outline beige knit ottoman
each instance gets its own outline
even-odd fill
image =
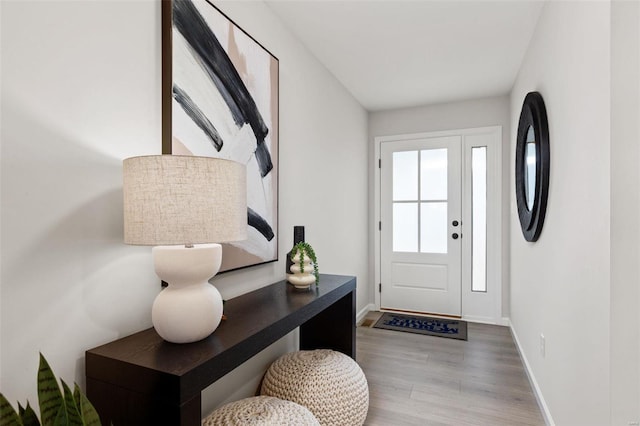
[[[322,425],[359,426],[363,424],[366,418],[369,404],[369,393],[366,378],[358,364],[345,354],[330,350],[316,350],[312,351],[299,351],[283,355],[270,366],[264,378],[260,393],[295,402],[308,408]]]
[[[203,426],[239,426],[243,425],[262,426],[319,426],[319,422],[307,408],[293,402],[279,399],[274,397],[262,396],[257,396],[229,403],[217,409],[201,422]]]

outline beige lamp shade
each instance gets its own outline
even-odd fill
[[[246,169],[244,165],[228,160],[207,157],[164,155],[127,158],[123,163],[124,223],[124,239],[126,244],[145,245],[166,245],[216,243],[244,240],[247,235]]]

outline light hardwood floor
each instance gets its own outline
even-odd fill
[[[368,380],[370,396],[370,407],[365,425],[399,426],[404,425],[481,425],[545,425],[508,327],[468,323],[468,341],[463,341],[360,326],[357,329],[357,359]],[[364,319],[376,319],[379,313],[371,312]]]

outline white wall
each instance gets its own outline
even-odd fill
[[[375,149],[374,138],[380,136],[408,134],[491,126],[497,125],[502,126],[503,142],[503,153],[502,153],[504,172],[502,194],[503,200],[509,200],[509,180],[508,176],[513,170],[507,162],[509,158],[510,130],[510,105],[508,96],[495,97],[441,104],[374,112],[369,112],[369,186],[370,208],[369,221],[373,225],[374,219],[373,193],[375,184],[373,177],[376,165],[374,158]],[[509,264],[507,256],[509,251],[509,223],[507,219],[509,215],[508,204],[504,203],[502,210],[503,222],[503,233],[502,250],[504,257],[502,264],[502,280],[503,284],[502,295],[502,308],[503,316],[508,317],[509,301]],[[371,265],[370,276],[373,277],[374,257],[373,239],[369,248],[369,252]],[[374,293],[371,288],[371,303],[373,303]],[[370,232],[377,232],[372,225]]]
[[[640,305],[640,224],[640,174],[637,167],[640,157],[640,3],[617,0],[611,3],[611,255],[611,322],[610,326],[611,358],[611,425],[626,425],[634,421],[640,421]]]
[[[1,123],[1,175],[0,388],[10,401],[37,401],[35,394],[38,351],[43,351],[56,373],[68,382],[84,383],[84,350],[150,326],[150,306],[160,286],[153,272],[149,248],[126,246],[122,243],[121,161],[129,156],[160,153],[160,1],[54,1],[43,2],[1,2],[2,102]],[[367,240],[366,218],[367,206],[367,114],[356,101],[286,30],[262,2],[222,2],[221,9],[280,59],[280,135],[279,262],[222,275],[213,280],[227,299],[284,277],[284,255],[291,247],[293,225],[306,225],[306,238],[317,250],[321,272],[357,275],[359,309],[368,301]],[[207,390],[202,408],[206,411],[223,401],[252,394],[267,363],[293,346],[294,337],[290,335]]]
[[[535,243],[526,243],[521,232],[516,209],[513,182],[511,189],[511,317],[514,329],[555,423],[559,425],[609,425],[610,307],[610,109],[610,6],[608,2],[546,2],[511,94],[511,140],[515,140],[520,109],[527,91],[539,91],[544,98],[549,120],[551,170],[546,220],[539,240]],[[542,332],[546,339],[546,357],[541,356],[538,343]],[[512,144],[510,160],[514,164],[516,144]]]

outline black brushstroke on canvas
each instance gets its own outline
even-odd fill
[[[263,144],[258,144],[256,149],[254,153],[256,157],[257,161],[259,165],[268,164],[268,169],[265,174],[265,170],[261,165],[261,176],[264,178],[269,172],[273,166],[271,162],[271,157],[268,149],[265,143],[261,143]]]
[[[247,208],[248,214],[248,225],[254,228],[259,232],[269,241],[273,239],[275,235],[272,228],[266,220],[260,215],[256,212],[250,208]]]
[[[265,145],[265,139],[269,131],[254,101],[230,59],[214,34],[191,1],[173,0],[173,23],[199,58],[198,59],[214,84],[218,89],[230,109],[236,123],[239,127],[245,123],[250,125],[256,138],[257,143],[256,156],[262,177],[264,177],[273,169],[273,165],[270,154]]]
[[[217,130],[206,116],[184,90],[174,84],[173,89],[173,94],[174,98],[180,105],[185,112],[192,120],[205,134],[210,140],[214,148],[215,148],[219,153],[223,146],[223,141]]]

